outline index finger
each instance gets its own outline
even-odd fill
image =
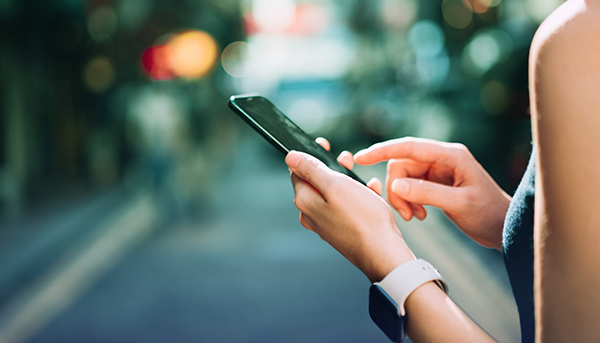
[[[447,143],[428,139],[409,137],[386,141],[381,143],[377,143],[366,149],[362,150],[355,154],[354,158],[356,163],[362,165],[369,165],[393,159],[410,159],[418,162],[427,163],[432,163],[444,158],[455,155],[458,150],[460,145],[453,143]]]

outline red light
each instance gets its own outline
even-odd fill
[[[202,77],[209,73],[212,69],[218,57],[218,48],[216,42],[208,33],[200,31],[185,31],[171,37],[165,44],[152,46],[146,49],[142,55],[141,60],[141,65],[145,73],[153,80],[169,80],[179,77],[189,79],[194,79]]]
[[[151,79],[156,80],[170,80],[176,77],[172,72],[168,62],[167,55],[167,49],[165,45],[155,45],[157,46],[152,46],[146,49],[142,55],[141,63],[144,71]]]

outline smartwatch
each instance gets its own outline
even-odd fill
[[[404,304],[409,295],[420,286],[430,281],[435,282],[447,295],[448,291],[447,285],[437,270],[432,265],[425,261],[420,259],[416,259],[405,263],[397,267],[385,277],[382,281],[375,283],[370,287],[369,296],[369,314],[371,318],[375,323],[386,335],[392,342],[402,342],[406,337],[405,325],[406,313],[404,308]]]

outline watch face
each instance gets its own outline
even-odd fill
[[[386,335],[392,342],[401,342],[406,338],[404,330],[405,317],[400,315],[398,306],[385,292],[382,288],[377,285],[371,285],[369,293],[369,314],[371,318],[375,323]]]

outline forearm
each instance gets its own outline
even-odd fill
[[[436,285],[432,281],[418,288],[407,298],[405,305],[407,316],[407,333],[413,342],[496,342],[490,336],[475,323]]]

